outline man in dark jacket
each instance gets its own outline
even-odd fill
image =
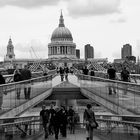
[[[46,109],[46,105],[44,105],[43,104],[42,109],[40,112],[40,119],[42,123],[44,130],[45,134],[45,138],[48,138],[48,126],[50,119],[49,121],[50,117],[50,114],[48,109]]]
[[[130,81],[130,74],[126,67],[124,67],[121,72],[121,80],[125,82],[131,82]],[[124,91],[123,89],[124,94],[127,94],[127,90],[128,86],[127,88],[128,85],[125,83],[123,85]]]
[[[31,78],[31,71],[29,70],[27,65],[26,64],[24,68],[21,72],[22,78],[22,80],[30,80]],[[25,83],[26,85],[24,89],[25,100],[26,99],[30,99],[31,89],[30,82],[32,81],[29,81]]]
[[[110,65],[107,71],[108,77],[110,80],[116,80],[116,70],[111,66],[113,65]],[[115,95],[116,93],[116,91],[113,81],[110,81],[108,89],[109,89],[109,95],[110,95],[114,92]]]
[[[53,117],[54,127],[55,139],[58,139],[59,132],[60,130],[61,121],[62,117],[61,119],[61,113],[59,107],[56,107],[55,110],[54,116]]]
[[[17,82],[22,81],[21,73],[20,73],[18,69],[17,68],[14,72],[14,77],[13,78],[14,82]],[[17,99],[20,99],[21,86],[20,82],[19,84],[15,84],[16,91]]]
[[[3,88],[0,86],[0,110],[2,108],[3,98]],[[0,71],[0,85],[1,85],[4,84],[5,84],[5,80],[2,74],[1,73]]]
[[[61,117],[60,126],[60,131],[63,137],[66,137],[67,135],[66,129],[67,127],[67,109],[66,111],[65,106],[61,106],[60,113]]]

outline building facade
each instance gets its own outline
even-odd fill
[[[121,58],[124,59],[129,56],[132,56],[132,46],[130,44],[127,44],[123,45],[123,48],[121,48]]]
[[[94,58],[94,49],[90,44],[86,44],[88,45],[85,45],[85,60],[89,59],[90,58]]]
[[[59,22],[59,24],[57,28],[53,31],[51,38],[51,43],[48,44],[48,58],[55,61],[59,59],[63,60],[63,61],[64,62],[59,63],[58,67],[67,65],[68,66],[73,65],[71,64],[66,62],[68,59],[70,61],[72,59],[76,59],[76,45],[77,44],[73,43],[73,39],[72,35],[70,31],[66,26],[65,28],[64,19],[62,13],[62,11],[60,17]],[[66,59],[64,59],[65,57]],[[65,60],[66,60],[65,62],[64,60]]]

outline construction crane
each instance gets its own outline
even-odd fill
[[[31,48],[36,58],[38,58],[38,57],[35,52],[32,46],[31,47]]]

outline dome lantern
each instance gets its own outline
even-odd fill
[[[62,11],[61,9],[61,13],[59,21],[59,27],[65,27],[64,22]]]
[[[52,42],[62,41],[66,40],[64,41],[73,41],[72,35],[69,29],[65,27],[64,22],[64,20],[63,15],[61,10],[61,13],[59,21],[59,26],[54,30],[52,34],[51,39]]]

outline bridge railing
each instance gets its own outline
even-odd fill
[[[6,83],[10,83],[13,82],[13,74],[9,75],[4,75],[4,76]],[[39,71],[41,72],[32,72],[32,78],[35,78],[43,76],[43,71]],[[50,70],[48,71],[48,75],[54,75],[56,73],[56,69],[52,70]]]
[[[119,120],[114,117],[114,119],[108,119],[102,116],[104,116],[105,115],[96,117],[96,119],[99,125],[99,127],[92,132],[94,132],[94,136],[101,138],[99,139],[108,140],[133,140],[139,140],[140,138],[140,123],[138,122],[134,122]],[[1,123],[0,126],[0,139],[3,140],[7,140],[8,138],[15,139],[19,139],[20,137],[24,138],[26,137],[27,138],[33,136],[34,138],[35,134],[39,134],[43,132],[42,124],[40,121],[40,120],[39,116],[31,116],[29,117],[9,118],[0,119],[1,122],[2,122],[3,120],[3,124]],[[70,134],[69,128],[67,128],[67,134],[73,136],[73,138],[78,139],[80,139],[79,138],[81,134],[83,139],[85,136],[85,140],[87,135],[86,132],[86,125],[81,122],[82,123],[76,123],[75,126],[75,132],[74,134]],[[49,139],[54,139],[54,136],[49,136]]]
[[[7,111],[8,110],[15,108],[20,105],[33,98],[48,90],[52,87],[52,79],[54,75],[47,75],[49,76],[44,76],[36,78],[31,78],[33,79],[17,82],[13,82],[8,84],[0,85],[0,109],[1,107],[0,114],[1,114]]]
[[[140,114],[140,85],[134,83],[118,81],[119,80],[111,80],[103,78],[92,76],[77,74],[80,84],[81,89],[85,89],[91,93],[93,93],[94,94],[89,94],[91,97],[96,98],[97,96],[106,100],[106,102],[104,102],[104,106],[105,104],[110,110],[110,108],[107,103],[109,102],[114,104],[116,108],[113,109],[115,109],[114,112],[118,114],[123,114],[123,115],[127,112],[125,111],[129,112],[127,114],[130,112],[134,114]],[[110,93],[110,89],[112,90],[112,94]],[[102,102],[101,104],[103,105]]]
[[[140,83],[140,74],[130,74],[130,79],[132,83]],[[95,73],[96,78],[97,77],[105,78],[109,77],[107,75],[107,72],[101,71],[94,71]],[[82,71],[83,70],[79,70],[75,68],[74,69],[75,71],[74,72],[79,74],[83,74]],[[116,76],[117,81],[118,80],[121,80],[121,74],[120,73],[116,73],[117,78]]]

